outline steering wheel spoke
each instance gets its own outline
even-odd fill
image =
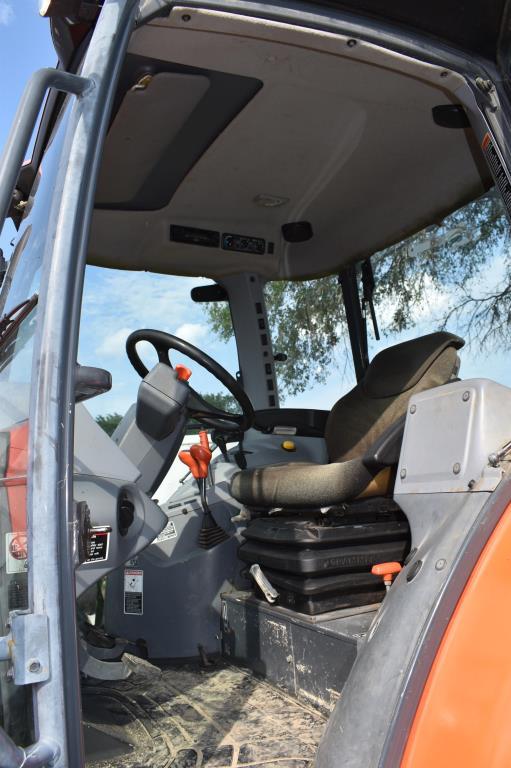
[[[149,371],[142,361],[135,346],[142,341],[148,341],[156,351],[159,362],[172,367],[169,354],[169,350],[174,350],[188,357],[209,372],[226,388],[239,404],[241,410],[240,414],[230,413],[217,408],[209,403],[190,387],[190,394],[187,406],[190,417],[199,421],[203,424],[223,432],[243,432],[249,429],[254,421],[254,412],[251,402],[240,384],[226,369],[221,366],[207,354],[183,339],[161,331],[150,329],[142,329],[134,332],[127,338],[126,349],[128,358],[139,375],[144,378]]]

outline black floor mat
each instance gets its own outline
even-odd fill
[[[304,706],[245,670],[220,663],[203,671],[196,665],[162,667],[161,672],[140,660],[135,666],[135,673],[125,682],[104,682],[90,681],[83,686],[84,725],[88,750],[87,765],[104,768],[201,768],[238,768],[263,765],[267,768],[308,768],[312,763],[325,722],[324,716]]]

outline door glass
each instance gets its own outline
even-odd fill
[[[38,314],[38,295],[47,223],[51,215],[50,207],[61,142],[56,138],[49,146],[35,179],[9,259],[7,271],[0,295],[0,590],[0,634],[6,634],[9,611],[29,609],[28,570],[30,562],[27,544],[27,487],[29,428],[29,413],[33,368],[34,337]],[[15,686],[9,675],[9,662],[0,662],[0,724],[18,745],[27,746],[34,741],[31,686]]]
[[[376,339],[369,306],[365,306],[368,336],[369,359],[387,347],[440,330],[446,330],[464,337],[466,343],[460,352],[461,365],[460,374],[463,378],[485,376],[511,386],[511,372],[508,356],[511,303],[510,279],[511,269],[510,230],[502,198],[493,188],[488,193],[455,211],[444,219],[373,255],[371,259],[375,284],[373,297],[380,338]],[[287,361],[276,362],[281,405],[290,407],[329,408],[356,383],[346,322],[337,275],[302,282],[276,281],[266,285],[265,294],[274,352],[287,354]],[[362,296],[361,264],[356,267]]]
[[[385,249],[372,257],[375,282],[375,304],[381,339],[375,340],[368,311],[369,359],[386,347],[436,331],[444,330],[461,336],[466,344],[459,352],[461,364],[460,378],[487,377],[511,386],[511,370],[508,359],[510,304],[509,276],[510,272],[510,229],[503,201],[496,190],[492,189],[486,194],[448,215],[444,220],[424,228],[411,237]]]

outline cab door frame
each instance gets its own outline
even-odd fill
[[[48,88],[55,88],[68,94],[60,120],[62,148],[50,209],[52,213],[45,232],[41,232],[43,254],[30,402],[27,486],[27,515],[29,610],[21,619],[27,646],[37,647],[39,641],[42,659],[47,653],[48,665],[32,686],[36,743],[27,750],[18,748],[0,728],[0,756],[2,765],[14,768],[21,765],[66,767],[84,764],[77,640],[74,572],[77,560],[77,535],[73,495],[74,390],[81,296],[97,171],[120,68],[135,21],[138,0],[105,0],[78,76],[51,68],[34,74],[26,88],[0,163],[0,220],[3,224],[38,113]],[[0,640],[0,655],[16,664],[10,652],[15,629],[11,623],[11,634]],[[7,280],[3,294],[10,288]]]

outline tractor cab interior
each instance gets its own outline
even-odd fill
[[[475,200],[498,197],[483,149],[485,130],[479,109],[463,73],[340,33],[196,6],[190,8],[174,6],[133,31],[119,81],[104,146],[89,240],[88,261],[98,280],[116,270],[165,279],[194,278],[190,302],[228,308],[235,345],[235,365],[222,364],[208,341],[192,343],[169,324],[164,301],[158,326],[125,328],[119,339],[137,376],[136,400],[109,436],[92,416],[107,391],[122,393],[123,384],[100,359],[85,359],[77,380],[74,493],[83,537],[82,561],[76,572],[84,732],[89,765],[223,767],[283,764],[329,766],[373,766],[430,611],[449,574],[461,541],[508,469],[486,458],[511,438],[501,415],[511,404],[511,389],[485,378],[485,369],[470,364],[470,378],[463,373],[466,348],[457,327],[421,317],[403,333],[374,338],[370,264],[404,243],[397,258],[414,258],[420,271],[435,273],[435,254],[447,249],[460,261],[470,246],[470,230],[452,232],[442,222]],[[336,281],[336,302],[353,380],[348,388],[337,370],[338,394],[329,403],[312,387],[305,408],[284,399],[279,366],[286,362],[265,293],[271,284],[321,285],[327,278]],[[204,369],[229,393],[229,406],[211,402],[197,384]],[[374,738],[367,739],[367,717],[374,723]],[[393,313],[382,304],[382,327]],[[404,275],[397,289],[410,290]],[[297,335],[315,332],[311,324]]]
[[[490,189],[492,182],[481,153],[473,106],[458,73],[334,35],[207,10],[174,11],[134,32],[121,76],[103,155],[90,238],[89,261],[94,266],[210,279],[191,290],[194,301],[228,302],[240,370],[229,372],[209,353],[170,333],[163,315],[158,329],[133,329],[126,342],[128,359],[141,378],[136,402],[98,453],[99,429],[82,405],[77,407],[75,495],[92,527],[111,530],[108,557],[85,562],[78,570],[85,731],[91,765],[105,759],[109,749],[156,766],[164,759],[196,765],[207,757],[219,765],[312,759],[326,717],[351,725],[357,694],[389,685],[374,649],[378,625],[394,598],[395,621],[414,627],[432,596],[399,598],[398,590],[411,589],[410,568],[420,569],[456,522],[462,497],[476,508],[467,483],[463,493],[445,493],[444,520],[426,502],[445,490],[459,445],[441,460],[447,401],[459,420],[465,391],[477,393],[472,401],[511,399],[511,392],[480,381],[470,384],[458,379],[464,339],[439,326],[384,347],[368,360],[367,277],[371,256],[437,222]],[[313,281],[336,275],[356,382],[330,409],[279,407],[278,369],[264,287],[273,281]],[[194,388],[198,367],[212,374],[237,404],[232,412],[212,405]],[[291,719],[310,718],[311,727],[294,734],[277,718],[279,734],[269,724],[277,710]],[[339,743],[343,729],[328,726],[319,754]],[[164,478],[180,462],[188,476],[170,489]],[[93,481],[101,466],[123,465],[112,480]],[[151,344],[158,362],[146,366],[140,348]],[[245,734],[252,702],[260,725]],[[190,422],[203,431],[183,443]],[[272,704],[267,713],[259,700],[267,689]],[[85,443],[94,444],[94,456],[81,458]],[[147,718],[155,734],[140,736]],[[240,706],[239,688],[247,688],[247,701]],[[412,630],[402,645],[413,648]],[[191,728],[187,716],[205,726]]]

